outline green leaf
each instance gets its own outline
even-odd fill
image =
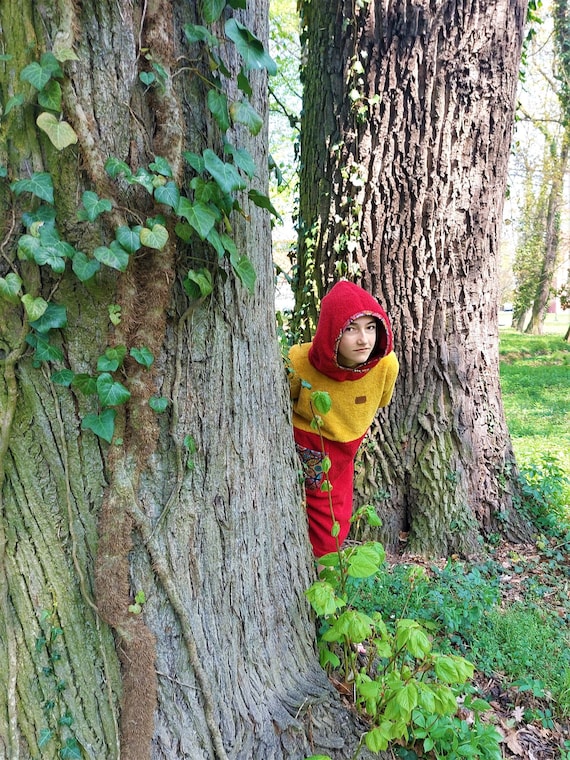
[[[238,87],[246,96],[250,97],[254,94],[252,88],[246,73],[241,69],[238,75],[237,81]]]
[[[150,86],[154,83],[156,79],[156,75],[152,72],[140,72],[139,77],[140,81],[146,86]]]
[[[193,236],[193,228],[188,224],[184,222],[178,222],[175,226],[175,234],[185,242],[190,242]]]
[[[259,133],[263,125],[263,119],[246,99],[239,101],[234,101],[230,106],[230,115],[233,121],[244,125],[248,128],[251,134],[255,136]]]
[[[130,254],[134,253],[139,250],[141,246],[140,237],[140,227],[134,228],[127,226],[121,226],[116,229],[115,237],[119,244]]]
[[[154,361],[154,357],[150,350],[147,347],[143,346],[139,348],[131,348],[130,355],[141,365],[148,369],[152,365]]]
[[[323,581],[317,581],[311,585],[309,589],[305,592],[306,597],[317,615],[324,617],[332,615],[339,609],[345,606],[346,602],[336,595],[334,587],[330,583]]]
[[[105,441],[111,443],[113,437],[116,412],[114,409],[105,409],[99,415],[91,414],[85,416],[82,421],[81,426],[81,430],[90,430]]]
[[[378,753],[387,749],[391,737],[386,737],[385,732],[381,727],[376,727],[368,731],[364,736],[364,740],[368,749],[375,753]]]
[[[231,193],[234,191],[245,188],[246,184],[239,174],[236,168],[231,164],[223,162],[211,149],[204,150],[204,161],[205,169],[209,172],[219,185],[223,193]]]
[[[112,210],[112,204],[110,200],[106,199],[99,199],[97,193],[90,191],[85,191],[82,195],[82,200],[85,211],[85,215],[88,221],[94,222],[101,213]]]
[[[65,269],[65,260],[52,246],[48,247],[39,246],[34,253],[34,259],[39,266],[48,264],[53,271],[57,273],[62,273]]]
[[[59,113],[61,111],[62,95],[61,85],[56,81],[52,79],[47,84],[38,94],[38,102],[42,107]]]
[[[37,363],[53,361],[63,361],[63,352],[57,347],[51,344],[47,336],[40,333],[31,333],[26,336],[26,342],[35,349],[34,358],[35,362]]]
[[[59,120],[55,115],[47,112],[43,112],[36,118],[36,123],[39,128],[46,133],[48,137],[56,149],[60,151],[73,144],[77,143],[78,139],[77,135],[69,123]]]
[[[50,173],[34,173],[31,178],[27,179],[18,180],[11,184],[11,189],[17,196],[24,192],[29,192],[53,205],[54,200],[52,179]]]
[[[17,305],[20,301],[20,297],[19,295],[22,285],[22,279],[15,273],[8,273],[5,278],[0,276],[0,296],[12,303]]]
[[[314,391],[311,395],[311,401],[315,408],[318,413],[322,415],[327,414],[330,410],[332,406],[332,401],[328,392],[324,391]]]
[[[168,398],[162,397],[152,396],[149,400],[149,405],[151,409],[157,413],[163,413],[168,408],[169,402]]]
[[[208,206],[201,202],[192,203],[187,197],[181,196],[176,212],[180,216],[184,217],[198,234],[201,239],[205,240],[208,234],[213,227],[217,220],[215,212]]]
[[[74,372],[68,369],[63,369],[52,374],[50,379],[57,385],[61,385],[65,387],[70,387],[73,380],[75,376]]]
[[[441,655],[435,660],[434,667],[435,672],[439,680],[445,683],[454,684],[459,684],[464,683],[473,676],[474,666],[469,662],[463,658],[456,656],[449,656]]]
[[[118,346],[108,347],[105,351],[103,355],[99,356],[97,363],[97,370],[100,372],[113,372],[122,366],[125,357],[127,353],[127,348],[123,344]]]
[[[148,170],[143,167],[140,167],[135,174],[131,176],[131,181],[141,185],[152,195],[154,190],[153,176]]]
[[[48,303],[41,297],[35,298],[29,294],[22,295],[21,301],[24,306],[27,315],[30,322],[37,320],[42,316],[48,307]]]
[[[347,558],[347,573],[350,577],[359,578],[369,577],[375,574],[380,567],[384,559],[384,554],[379,552],[376,547],[372,542],[355,547],[350,553]]]
[[[119,382],[114,380],[109,373],[101,373],[97,379],[97,392],[102,405],[107,407],[111,407],[123,404],[127,402],[131,395],[127,388]]]
[[[112,268],[122,272],[126,271],[129,261],[129,254],[119,245],[115,248],[108,248],[103,246],[96,248],[93,254],[98,261]]]
[[[43,750],[52,738],[53,734],[52,730],[48,728],[44,728],[40,730],[38,738],[38,749]]]
[[[37,61],[30,64],[23,69],[20,74],[20,80],[29,82],[36,90],[42,90],[52,77],[52,72],[44,68]]]
[[[274,75],[278,72],[275,62],[265,50],[260,40],[256,37],[244,26],[232,17],[227,20],[224,27],[226,35],[232,40],[243,59],[246,69],[267,69],[269,75]]]
[[[264,195],[253,189],[248,192],[249,199],[257,206],[261,208],[269,210],[277,219],[281,219],[280,215],[271,202],[270,198],[268,196]]]
[[[226,0],[203,0],[202,9],[202,13],[204,20],[207,24],[212,24],[220,18],[222,12],[226,5]]]
[[[19,94],[8,99],[4,111],[4,115],[7,116],[13,108],[21,106],[24,102],[25,99],[23,95]]]
[[[221,131],[226,132],[230,127],[230,121],[229,117],[227,96],[223,93],[221,93],[213,89],[208,92],[207,99],[207,105]]]
[[[184,32],[188,42],[191,44],[198,42],[205,42],[209,48],[219,47],[219,41],[217,37],[210,33],[208,29],[201,25],[186,24],[184,27]]]
[[[232,267],[242,283],[250,293],[254,293],[256,278],[256,272],[248,257],[244,255],[230,255],[230,262]]]
[[[196,300],[207,297],[213,291],[212,277],[211,272],[204,267],[196,271],[191,269],[187,274],[183,281],[183,286],[187,294],[192,300]]]
[[[156,224],[150,229],[143,227],[140,232],[140,241],[143,246],[158,250],[162,250],[168,241],[168,232],[165,227],[159,224]]]
[[[120,324],[121,320],[121,306],[116,304],[109,304],[108,307],[109,318],[112,324],[116,326]]]
[[[71,385],[85,395],[94,395],[97,391],[96,378],[84,373],[79,373],[74,376]]]
[[[249,151],[243,148],[239,149],[228,143],[224,144],[224,152],[230,154],[232,157],[235,165],[245,173],[250,178],[254,177],[256,168],[255,163]]]
[[[30,326],[38,332],[45,333],[52,329],[59,329],[67,326],[67,312],[65,306],[52,303],[48,303],[47,307],[41,316],[37,319],[33,321],[30,321]]]
[[[159,156],[155,156],[155,160],[149,164],[149,168],[153,171],[163,176],[171,178],[173,176],[171,167],[169,163],[166,158]]]
[[[168,182],[166,185],[155,188],[154,192],[154,196],[157,202],[167,205],[176,210],[180,197],[180,192],[175,182]]]
[[[75,253],[72,262],[72,269],[81,282],[85,282],[92,278],[101,268],[100,262],[94,259],[90,259],[82,252],[79,251]]]
[[[202,174],[204,171],[204,161],[201,155],[188,151],[184,151],[183,156],[187,162],[198,174]]]
[[[127,180],[132,179],[132,172],[129,166],[125,162],[121,161],[114,157],[110,157],[106,162],[104,168],[108,175],[113,179],[122,174]]]

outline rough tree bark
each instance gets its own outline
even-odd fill
[[[363,451],[358,486],[358,500],[377,504],[384,523],[380,538],[391,548],[401,546],[402,537],[410,549],[429,553],[472,552],[481,536],[498,530],[516,538],[527,534],[513,506],[516,469],[501,402],[498,371],[497,242],[501,218],[526,5],[523,0],[374,1],[356,10],[351,2],[302,3],[306,51],[304,120],[302,125],[298,313],[309,315],[314,308],[311,289],[319,296],[339,275],[356,279],[382,300],[393,320],[396,351],[402,365],[394,400],[379,418]]]
[[[30,208],[29,195],[10,192],[9,183],[43,172],[51,174],[60,236],[86,255],[112,240],[117,225],[141,224],[166,210],[135,185],[109,179],[102,167],[109,155],[127,163],[133,172],[160,157],[167,159],[180,188],[187,182],[183,150],[221,149],[221,136],[208,115],[200,76],[210,74],[197,46],[184,45],[183,25],[197,22],[194,3],[31,2],[0,4],[2,37],[0,89],[5,110],[0,127],[0,230],[2,293],[0,300],[0,675],[0,755],[13,760],[82,756],[95,759],[303,758],[314,750],[348,758],[358,740],[358,727],[338,703],[315,658],[313,621],[302,593],[310,582],[311,557],[298,487],[285,381],[275,337],[269,223],[266,213],[242,198],[244,214],[231,216],[237,251],[247,253],[258,275],[251,297],[222,262],[218,267],[199,240],[176,244],[172,221],[166,220],[170,241],[160,249],[142,248],[131,260],[125,275],[108,268],[81,284],[67,268],[60,274],[17,257],[22,209]],[[128,357],[117,376],[132,394],[126,405],[117,407],[113,439],[109,444],[81,425],[87,414],[97,412],[94,398],[50,382],[54,368],[95,376],[97,361],[109,346],[147,347],[156,359],[149,369]],[[62,115],[77,134],[78,142],[58,152],[36,126],[37,94],[18,78],[21,71],[49,50],[64,60]],[[26,294],[67,308],[67,323],[51,342],[62,351],[62,363],[35,361],[25,339],[30,327],[21,301],[8,285],[18,273]],[[256,159],[255,189],[266,192],[266,136],[254,138],[237,127],[229,137]],[[207,265],[215,272],[212,297],[189,303],[180,284],[189,269]],[[85,189],[113,202],[111,210],[91,224],[76,218]],[[260,0],[236,17],[261,39],[266,40],[267,3]],[[253,105],[265,115],[265,74],[250,71]],[[235,78],[240,65],[233,47],[219,50]],[[148,405],[152,394],[170,400],[168,411],[159,416]],[[139,72],[154,73],[160,78],[148,87],[139,80]],[[142,615],[133,604],[138,592],[144,592]],[[223,40],[223,19],[212,28]]]

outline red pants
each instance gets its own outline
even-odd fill
[[[316,433],[302,431],[295,428],[294,433],[297,450],[303,466],[309,531],[309,537],[316,557],[335,551],[343,544],[349,532],[353,506],[353,485],[354,459],[363,436],[359,440],[342,443],[325,439],[321,442],[320,436]],[[328,479],[333,489],[329,492],[320,489],[327,479],[322,469],[323,451],[323,443],[325,453],[331,461]],[[336,538],[331,535],[334,521],[339,522],[340,530]]]

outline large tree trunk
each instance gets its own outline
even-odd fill
[[[384,521],[381,537],[392,549],[407,538],[410,550],[440,553],[473,551],[481,534],[505,530],[512,538],[526,534],[512,503],[517,474],[501,403],[498,368],[498,300],[497,252],[526,3],[501,0],[490,2],[373,2],[354,12],[352,3],[333,0],[321,3],[303,3],[306,54],[300,214],[299,270],[317,279],[319,296],[339,275],[357,279],[383,302],[392,318],[401,372],[390,407],[380,416],[363,451],[357,499],[377,504]],[[297,310],[305,309],[309,283],[299,282]]]
[[[26,293],[67,307],[68,326],[50,340],[63,351],[62,363],[35,362],[25,338],[29,327],[19,298],[0,298],[0,679],[0,755],[11,760],[81,756],[96,759],[300,758],[319,750],[339,758],[351,756],[359,735],[354,722],[338,703],[314,656],[314,623],[302,593],[310,582],[310,551],[298,485],[285,381],[275,337],[269,223],[265,213],[242,198],[244,215],[231,215],[237,250],[248,254],[258,275],[252,296],[200,241],[176,245],[172,219],[165,221],[171,238],[162,249],[141,248],[124,275],[108,269],[82,285],[67,268],[62,276],[17,258],[22,209],[30,207],[28,194],[15,198],[5,181],[0,188],[3,287],[17,271]],[[62,237],[85,254],[112,240],[117,224],[140,224],[166,210],[134,185],[110,181],[102,167],[109,155],[128,163],[134,172],[160,156],[167,159],[180,186],[185,186],[182,151],[221,147],[220,136],[207,112],[200,74],[209,76],[206,58],[182,45],[184,23],[196,23],[193,4],[160,2],[137,4],[94,2],[1,4],[5,60],[0,78],[3,103],[25,89],[27,101],[13,108],[3,127],[0,160],[11,181],[48,171],[53,179],[58,228]],[[95,400],[49,381],[54,368],[95,375],[97,360],[108,346],[147,347],[156,358],[149,370],[128,358],[117,376],[132,393],[127,405],[116,408],[114,435],[110,445],[80,424],[87,414],[97,412]],[[78,136],[78,143],[59,152],[36,129],[36,94],[19,80],[19,71],[50,49],[78,54],[65,65],[63,115]],[[210,299],[188,302],[181,284],[189,269],[206,265],[213,271],[214,289]],[[230,129],[231,142],[250,151],[258,168],[257,191],[266,192],[266,139]],[[85,188],[114,203],[105,221],[77,224],[77,211]],[[267,2],[258,2],[237,18],[261,38],[266,39]],[[265,115],[265,74],[250,71],[253,104]],[[158,417],[147,402],[152,394],[170,400],[168,411]],[[240,64],[230,46],[217,51],[236,76]],[[139,69],[160,74],[160,86],[146,87],[138,80]],[[109,306],[121,306],[121,320],[109,323]],[[229,78],[229,97],[237,96]],[[223,38],[221,21],[214,29]]]

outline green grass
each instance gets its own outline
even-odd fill
[[[539,461],[544,455],[557,459],[566,472],[570,474],[570,344],[564,341],[562,335],[550,334],[539,336],[531,336],[518,333],[511,329],[504,329],[500,334],[501,384],[506,417],[517,459],[521,465]]]

